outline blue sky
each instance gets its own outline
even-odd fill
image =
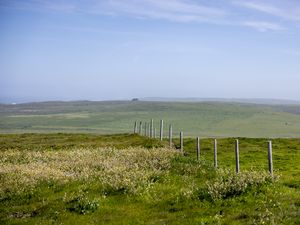
[[[79,0],[75,1],[57,0],[0,0],[0,102],[20,102],[54,100],[91,100],[130,99],[134,97],[173,97],[272,98],[300,100],[300,1],[296,0],[166,0]]]

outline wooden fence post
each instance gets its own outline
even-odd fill
[[[272,177],[273,175],[273,167],[272,152],[272,141],[270,141],[272,140],[268,141],[268,156],[269,172]]]
[[[149,134],[150,138],[153,138],[153,131],[154,133],[153,124],[153,119],[151,119],[150,130],[150,136]]]
[[[134,134],[138,133],[137,132],[137,121],[135,121],[134,126]]]
[[[218,167],[217,154],[217,139],[214,139],[214,167],[217,168]]]
[[[156,138],[156,128],[154,128],[154,136],[153,136],[155,140]]]
[[[235,152],[236,166],[236,173],[239,173],[240,169],[239,160],[239,141],[240,140],[236,139],[235,144]]]
[[[139,126],[139,134],[142,135],[142,121],[140,121]]]
[[[196,147],[197,153],[197,159],[199,162],[200,158],[200,139],[201,138],[197,137],[197,143]]]
[[[151,137],[151,123],[149,123],[148,126],[148,137],[152,138]]]
[[[183,152],[183,132],[180,132],[180,151]]]
[[[148,123],[144,122],[144,136],[147,136],[147,124]]]
[[[160,139],[162,142],[163,138],[163,120],[161,120],[160,123]]]
[[[171,149],[172,145],[172,125],[169,125],[169,146]]]

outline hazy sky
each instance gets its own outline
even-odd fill
[[[135,97],[210,97],[233,98],[276,98],[300,100],[300,0],[294,0],[80,0],[75,1],[59,0],[0,0],[0,102],[15,102],[53,100],[84,100],[129,99]]]

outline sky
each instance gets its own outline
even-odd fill
[[[266,98],[300,100],[300,0],[121,0],[0,0],[0,102],[4,103],[61,100],[122,100],[147,97],[252,98]]]

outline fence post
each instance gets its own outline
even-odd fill
[[[200,159],[200,139],[201,138],[197,137],[197,144],[196,148],[197,152],[197,161],[201,160]]]
[[[139,126],[139,134],[142,135],[142,121],[140,121]]]
[[[144,136],[147,136],[147,124],[148,123],[144,122]]]
[[[273,167],[272,152],[272,141],[270,141],[272,140],[268,141],[268,157],[269,171],[271,176],[273,176]]]
[[[180,151],[183,152],[183,132],[180,132]]]
[[[149,134],[150,138],[153,138],[153,131],[154,133],[153,126],[153,119],[151,119],[150,130],[150,136]]]
[[[154,136],[153,136],[155,140],[156,138],[156,128],[154,128]]]
[[[217,168],[218,167],[217,156],[217,139],[214,139],[214,167]]]
[[[135,121],[134,126],[134,134],[138,133],[137,132],[137,121]]]
[[[148,137],[152,138],[151,137],[151,123],[149,123],[148,126]]]
[[[160,123],[160,139],[162,142],[163,138],[163,120],[161,120]]]
[[[172,145],[172,125],[169,125],[169,146],[171,149]]]
[[[236,165],[236,173],[239,173],[240,169],[239,160],[239,141],[240,140],[236,139],[235,144],[235,151]]]

